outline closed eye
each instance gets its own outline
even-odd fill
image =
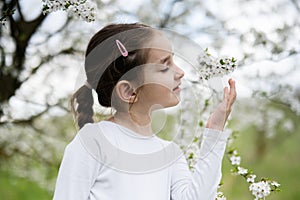
[[[167,67],[161,70],[159,71],[163,72],[167,72],[169,69],[169,67]]]

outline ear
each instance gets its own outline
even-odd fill
[[[120,80],[115,87],[116,92],[119,98],[124,102],[129,103],[133,103],[137,102],[137,95],[133,86],[131,82],[124,80]]]

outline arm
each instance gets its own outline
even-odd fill
[[[81,141],[78,133],[71,143],[67,145],[64,154],[57,178],[53,200],[85,200],[89,198],[90,190],[97,176],[98,172],[100,168],[100,163],[95,160],[86,150],[83,145]],[[79,132],[86,131],[86,126],[84,126]]]
[[[205,129],[201,146],[200,151],[200,157],[196,165],[193,174],[188,168],[188,164],[183,154],[174,165],[172,169],[171,196],[171,200],[214,200],[217,190],[217,188],[221,178],[221,168],[222,160],[224,153],[228,136],[229,135],[220,131],[209,129]]]
[[[174,165],[172,171],[171,194],[171,200],[213,200],[217,191],[217,187],[221,178],[221,166],[228,136],[228,135],[222,132],[236,97],[235,83],[231,78],[228,82],[230,86],[230,92],[226,86],[224,89],[224,97],[222,102],[217,107],[208,120],[204,134],[200,150],[200,157],[197,163],[193,174],[189,171],[187,161],[183,155]]]

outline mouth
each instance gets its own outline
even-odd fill
[[[173,90],[174,92],[178,92],[182,89],[179,87],[181,83],[177,85]]]

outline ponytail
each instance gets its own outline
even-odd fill
[[[93,99],[92,90],[85,85],[84,85],[78,89],[72,96],[70,100],[71,110],[74,116],[76,122],[80,129],[87,123],[92,123],[94,122],[93,117],[94,112],[93,111],[93,105],[94,101]]]

